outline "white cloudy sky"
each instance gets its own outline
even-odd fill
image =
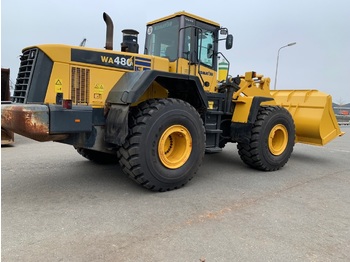
[[[228,28],[234,36],[234,48],[228,51],[222,50],[231,63],[230,74],[235,75],[253,70],[271,78],[273,88],[276,66],[277,52],[280,47],[292,42],[298,44],[281,50],[278,71],[277,89],[317,89],[333,95],[333,102],[350,102],[350,24],[350,0],[344,0],[288,0],[256,0],[244,1],[222,0],[218,1],[188,0],[169,1],[165,0],[130,1],[104,0],[60,0],[1,0],[1,67],[11,68],[11,80],[15,82],[21,49],[26,46],[47,43],[60,43],[72,45],[79,45],[83,38],[87,38],[86,46],[91,47],[103,48],[105,43],[105,26],[101,14],[106,11],[114,21],[114,48],[120,51],[121,29],[132,28],[139,31],[140,52],[143,52],[146,22],[183,10],[215,21]]]

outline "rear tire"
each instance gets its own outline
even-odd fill
[[[179,188],[185,185],[194,176],[202,162],[205,150],[205,132],[202,120],[196,110],[189,104],[181,100],[175,99],[152,99],[142,103],[132,110],[129,115],[129,134],[123,146],[119,149],[118,154],[119,162],[124,172],[130,176],[135,181],[148,189],[155,191],[167,191]]]
[[[88,149],[84,148],[76,148],[77,152],[82,156],[87,159],[98,164],[116,164],[118,163],[118,159],[116,155],[114,154],[110,154],[93,150]]]
[[[254,124],[252,130],[251,138],[249,143],[238,143],[237,148],[238,148],[238,152],[243,162],[249,166],[256,169],[266,171],[274,171],[279,169],[285,165],[289,159],[293,150],[295,139],[295,129],[294,122],[289,112],[284,108],[276,106],[261,106]]]

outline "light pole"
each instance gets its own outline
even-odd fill
[[[279,58],[279,54],[280,50],[286,47],[292,46],[296,44],[296,42],[291,42],[293,43],[290,43],[286,45],[279,48],[277,56],[276,71],[275,75],[274,90],[276,90],[277,76],[278,68]]]

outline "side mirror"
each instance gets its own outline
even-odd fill
[[[233,35],[229,34],[228,36],[227,34],[226,41],[226,49],[228,50],[232,48],[233,44]]]

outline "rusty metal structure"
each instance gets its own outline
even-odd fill
[[[3,104],[10,103],[10,69],[5,68],[1,68],[1,103]],[[10,144],[14,142],[14,133],[2,127],[1,128],[1,145],[3,145]]]

